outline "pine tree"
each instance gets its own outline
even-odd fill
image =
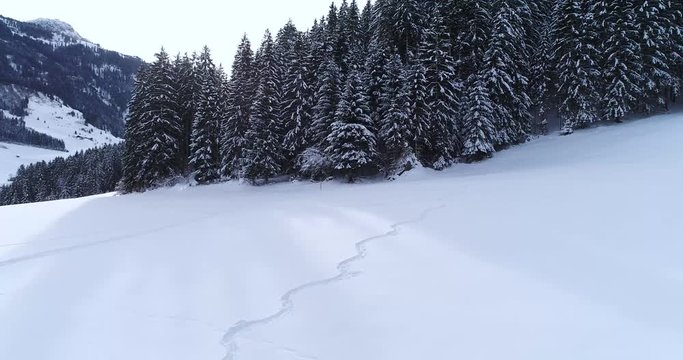
[[[258,86],[254,103],[251,112],[249,127],[246,135],[247,145],[245,150],[244,177],[253,183],[258,183],[260,179],[266,182],[280,174],[283,157],[282,142],[278,135],[279,130],[278,121],[280,98],[279,98],[278,67],[274,43],[270,33],[267,32],[257,54],[256,63],[259,70],[258,81]]]
[[[538,135],[547,133],[553,105],[555,89],[554,89],[552,50],[553,42],[552,33],[554,14],[553,10],[548,1],[541,1],[545,6],[537,5],[536,16],[535,22],[537,27],[535,42],[530,43],[531,59],[530,61],[531,65],[529,84],[529,95],[531,103],[530,111],[534,120],[532,133]]]
[[[129,110],[125,126],[125,148],[123,156],[123,161],[124,173],[121,183],[121,187],[124,192],[144,191],[144,186],[140,180],[140,170],[142,166],[143,157],[141,125],[145,120],[146,113],[145,109],[147,105],[147,88],[149,84],[149,67],[145,65],[141,67],[136,76],[134,83],[128,108]]]
[[[409,54],[409,62],[405,69],[405,76],[406,80],[403,91],[408,97],[408,107],[407,111],[409,119],[407,123],[411,124],[412,130],[413,138],[410,144],[416,154],[426,153],[432,148],[431,139],[429,135],[432,131],[431,116],[432,111],[428,100],[429,96],[428,91],[428,82],[426,76],[426,69],[419,55],[415,55]]]
[[[458,134],[457,116],[459,107],[458,92],[461,85],[456,78],[455,61],[451,55],[451,41],[441,13],[441,9],[437,7],[432,12],[432,17],[428,20],[431,25],[425,32],[424,40],[420,45],[421,60],[426,71],[425,76],[427,83],[427,101],[429,109],[429,131],[422,133],[420,139],[422,143],[417,154],[418,158],[425,166],[434,168],[439,170],[449,166],[459,153],[461,144]]]
[[[415,0],[385,0],[375,2],[373,26],[379,36],[389,41],[389,46],[398,50],[404,60],[408,60],[408,54],[416,52],[424,30],[427,26],[427,10],[428,2]]]
[[[377,170],[378,153],[376,136],[373,128],[366,97],[360,74],[356,71],[352,71],[349,75],[336,112],[336,120],[332,125],[332,130],[327,140],[329,145],[326,151],[331,162],[338,175],[345,176],[351,183],[360,176],[372,174]]]
[[[593,21],[593,13],[592,2],[587,0],[562,0],[558,10],[559,17],[554,30],[554,36],[556,43],[554,51],[557,66],[559,84],[558,89],[558,97],[562,100],[560,104],[560,115],[563,120],[563,134],[570,134],[576,129],[585,128],[599,119],[597,108],[597,95],[599,91],[600,68],[599,70],[600,59],[599,52],[596,44],[597,38]]]
[[[312,84],[310,84],[308,75],[309,71],[305,59],[305,51],[304,38],[300,35],[291,51],[287,60],[285,80],[283,85],[282,104],[282,119],[284,127],[284,132],[283,147],[286,153],[287,165],[289,167],[293,164],[295,159],[308,147],[310,140],[309,134],[307,132],[311,125],[312,99]]]
[[[315,93],[316,103],[313,109],[312,127],[310,131],[312,143],[322,148],[327,148],[326,141],[331,131],[332,125],[335,119],[336,110],[339,101],[341,84],[341,70],[333,59],[331,58],[319,68],[318,73],[319,74],[317,88]]]
[[[177,112],[180,118],[181,124],[181,141],[179,145],[178,162],[178,167],[182,173],[186,173],[189,167],[190,145],[191,140],[192,124],[194,120],[195,112],[195,94],[198,88],[197,80],[195,74],[194,61],[186,54],[183,56],[178,55],[174,64],[174,75],[176,82],[175,88],[176,102],[178,106]]]
[[[383,160],[387,175],[391,175],[404,172],[417,165],[413,162],[414,155],[412,147],[413,131],[413,126],[410,122],[409,109],[410,99],[404,84],[408,81],[399,55],[395,54],[386,65],[385,72],[381,80],[382,86],[379,101],[382,105],[379,111],[380,117],[378,134],[380,141],[383,156]]]
[[[484,55],[485,80],[495,113],[497,134],[495,145],[500,148],[525,141],[531,131],[530,127],[531,117],[529,110],[531,102],[527,92],[528,80],[524,74],[524,68],[528,63],[526,52],[528,47],[524,41],[527,35],[524,31],[527,20],[523,16],[530,16],[530,11],[523,1],[513,0],[499,0],[496,4],[498,10],[494,17],[491,37],[488,48]]]
[[[680,94],[683,83],[683,2],[679,1],[671,1],[671,11],[669,12],[670,20],[670,27],[671,57],[670,55],[672,73],[676,79],[672,91],[674,101]]]
[[[162,49],[156,56],[155,62],[149,67],[146,79],[148,83],[144,88],[145,92],[142,96],[146,103],[143,107],[142,114],[142,120],[139,124],[138,135],[140,144],[136,149],[142,153],[142,159],[138,169],[138,181],[143,189],[158,185],[169,178],[178,175],[180,172],[177,166],[178,146],[181,140],[180,118],[176,112],[177,107],[174,84],[175,84],[173,68],[167,53]]]
[[[240,177],[244,158],[244,150],[246,146],[246,133],[249,127],[249,120],[251,116],[251,110],[255,97],[256,86],[255,81],[254,56],[250,42],[245,34],[240,44],[232,66],[232,76],[227,86],[228,100],[227,109],[220,139],[221,144],[220,149],[222,161],[221,173],[223,177],[230,178]]]
[[[453,27],[457,29],[453,32],[457,37],[454,42],[454,54],[457,54],[457,65],[458,78],[467,80],[470,76],[478,74],[483,65],[484,54],[489,44],[489,37],[491,33],[492,16],[491,12],[492,0],[457,0],[453,6],[451,18],[455,19]]]
[[[380,98],[383,86],[382,79],[385,74],[385,70],[390,56],[390,52],[384,41],[376,38],[371,41],[368,50],[368,55],[366,59],[363,75],[365,79],[364,80],[368,90],[368,102],[373,123],[378,124],[380,121]]]
[[[644,97],[640,86],[643,82],[642,71],[642,63],[639,34],[636,23],[633,1],[627,0],[616,2],[604,0],[598,3],[597,16],[604,33],[604,58],[603,73],[605,86],[603,97],[603,120],[619,122],[635,108],[638,100]]]
[[[199,84],[199,91],[197,95],[197,107],[192,129],[191,142],[191,153],[190,164],[194,167],[196,181],[201,184],[209,183],[218,179],[220,162],[218,139],[218,134],[221,122],[220,103],[221,98],[220,91],[221,83],[219,74],[214,65],[208,47],[205,47],[199,58],[197,73]]]
[[[464,121],[463,136],[464,142],[463,155],[467,161],[480,161],[491,156],[495,151],[494,144],[497,137],[495,125],[496,118],[494,112],[494,107],[490,99],[488,92],[488,88],[484,80],[484,76],[472,76],[473,81],[469,84],[467,90],[466,103],[464,111]]]
[[[675,80],[671,72],[670,65],[673,61],[671,57],[670,16],[671,9],[669,0],[638,0],[635,7],[637,25],[641,42],[640,46],[643,65],[644,82],[643,86],[645,97],[642,110],[650,113],[658,108],[668,109],[668,91],[675,84]]]

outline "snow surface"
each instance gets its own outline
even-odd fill
[[[42,161],[48,161],[60,156],[68,156],[68,154],[63,152],[28,146],[0,142],[0,185],[6,184],[10,178],[14,175],[20,166]],[[0,222],[0,239],[2,236],[2,225]]]
[[[69,152],[75,152],[107,144],[113,144],[122,141],[107,131],[95,127],[86,123],[82,113],[67,106],[58,98],[51,99],[47,96],[42,94],[32,96],[29,100],[28,111],[29,115],[24,118],[26,126],[40,132],[64,141],[66,148]]]
[[[63,140],[68,153],[32,147],[4,143],[0,142],[5,148],[0,147],[0,185],[7,183],[8,179],[15,173],[19,166],[41,161],[50,161],[59,156],[66,157],[76,152],[108,144],[118,143],[122,140],[114,136],[109,132],[85,123],[82,113],[67,106],[58,98],[51,98],[41,93],[29,97],[28,114],[24,119],[27,127],[55,138]],[[7,111],[4,116],[12,116]]]
[[[415,171],[396,181],[364,184],[285,184],[258,188],[235,184],[190,188],[179,187],[130,196],[106,196],[0,208],[0,359],[93,359],[364,360],[464,359],[471,360],[511,359],[528,360],[682,359],[683,355],[683,208],[683,164],[683,115],[667,115],[616,126],[584,131],[568,137],[549,136],[505,152],[482,164],[457,166],[442,173]]]

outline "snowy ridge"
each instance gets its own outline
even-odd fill
[[[418,223],[423,221],[427,216],[431,212],[445,207],[445,204],[433,207],[427,208],[416,219],[395,223],[390,226],[391,230],[379,235],[366,238],[355,244],[356,251],[355,255],[340,262],[337,266],[338,274],[332,277],[320,280],[309,282],[287,291],[280,299],[281,307],[278,311],[266,317],[254,320],[242,320],[233,325],[225,334],[222,340],[222,344],[227,348],[228,352],[223,360],[236,360],[239,348],[237,342],[241,334],[248,331],[257,326],[267,324],[280,318],[291,311],[294,306],[294,297],[303,292],[310,289],[327,285],[344,280],[351,277],[357,276],[359,273],[355,272],[351,272],[350,268],[352,264],[361,260],[367,256],[367,245],[376,241],[398,235],[401,228],[407,225]],[[291,352],[297,352],[292,349],[286,349]]]
[[[53,37],[51,41],[48,41],[55,47],[68,46],[77,44],[85,46],[89,48],[96,49],[100,46],[84,38],[74,30],[74,28],[69,24],[60,20],[40,18],[30,21],[29,22],[45,29],[53,33]]]

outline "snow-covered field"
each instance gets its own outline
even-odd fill
[[[176,188],[129,196],[109,196],[0,208],[0,359],[253,360],[319,359],[323,360],[506,359],[532,360],[683,359],[683,192],[683,115],[666,115],[627,124],[581,132],[569,137],[550,136],[505,152],[482,164],[458,166],[444,173],[415,172],[395,182],[356,185],[330,184],[286,184],[259,188],[230,184],[188,189]]]
[[[0,142],[0,185],[6,183],[9,177],[14,174],[19,166],[42,161],[49,161],[60,156],[66,157],[76,152],[107,144],[119,143],[121,139],[117,138],[107,131],[99,129],[89,124],[86,124],[82,113],[67,106],[58,98],[52,99],[42,94],[30,97],[27,111],[29,115],[24,118],[26,127],[64,141],[68,153],[26,146],[17,145]]]

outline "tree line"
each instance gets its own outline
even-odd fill
[[[481,161],[506,148],[548,131],[549,122],[557,120],[564,135],[603,121],[620,122],[630,116],[666,111],[678,95],[683,77],[683,2],[666,0],[379,0],[368,2],[361,11],[355,0],[334,6],[307,31],[299,31],[290,21],[273,36],[268,30],[255,53],[246,35],[237,49],[230,76],[212,60],[208,47],[199,54],[171,57],[162,49],[153,63],[142,68],[137,76],[126,122],[122,188],[127,193],[165,184],[168,179],[191,174],[199,184],[231,179],[245,179],[258,185],[280,177],[323,179],[333,176],[353,181],[362,176],[394,176],[419,165],[440,170],[459,162]]]
[[[115,191],[123,173],[122,157],[123,153],[123,144],[115,144],[79,152],[66,158],[59,157],[49,162],[43,161],[26,166],[22,165],[8,185],[0,186],[0,206],[81,197]]]

